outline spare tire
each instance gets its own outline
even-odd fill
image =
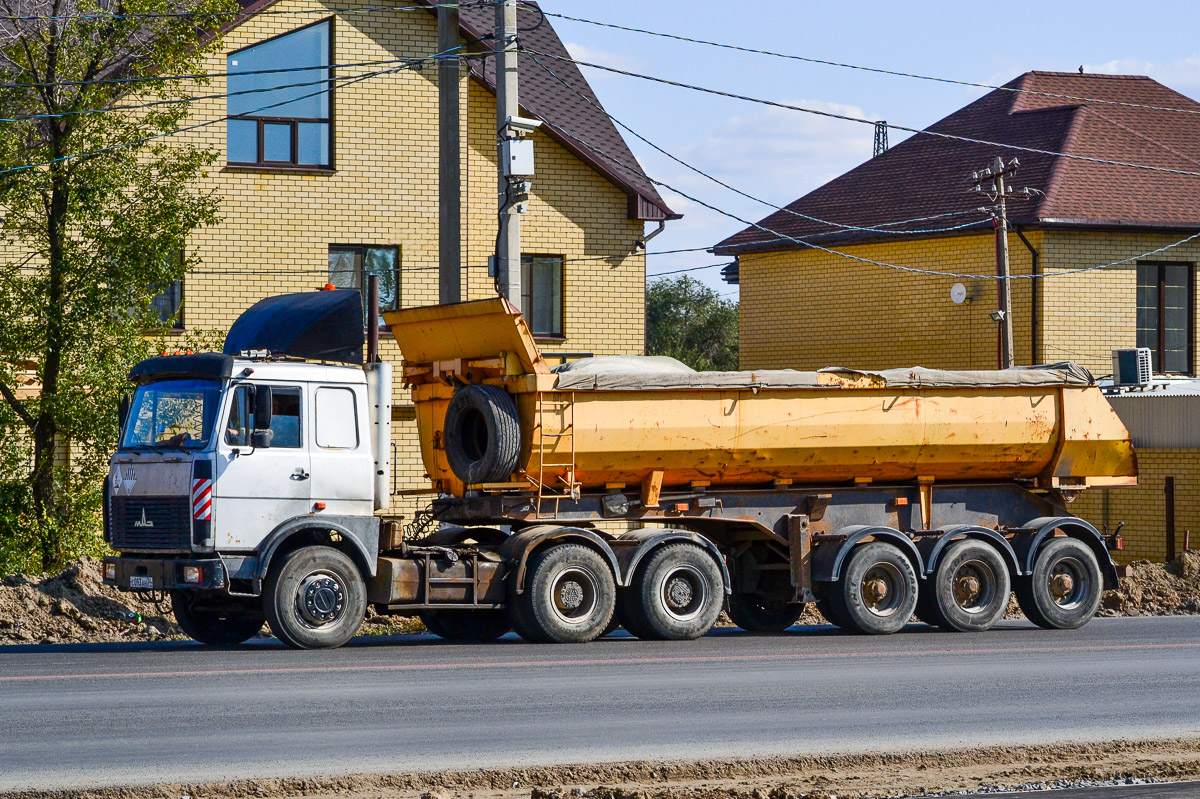
[[[445,418],[444,443],[447,459],[454,474],[466,484],[504,481],[516,470],[521,445],[520,428],[515,405],[511,397],[500,387],[474,384],[458,389],[450,401]]]

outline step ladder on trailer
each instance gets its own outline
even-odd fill
[[[537,478],[529,477],[537,489],[536,516],[544,517],[543,506],[553,502],[553,518],[558,515],[559,503],[564,500],[579,500],[581,484],[576,481],[574,426],[574,392],[564,393],[537,392],[537,432],[539,465]],[[556,417],[559,423],[556,428],[559,432],[547,432],[546,421],[548,417],[552,420]],[[562,458],[568,454],[564,451],[569,445],[569,461],[548,461],[548,457]],[[554,475],[555,470],[565,469],[567,473]],[[548,485],[548,472],[554,477]]]

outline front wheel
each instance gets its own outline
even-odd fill
[[[261,609],[249,603],[241,602],[226,596],[188,591],[175,590],[170,592],[175,620],[186,635],[201,643],[214,646],[230,646],[242,643],[249,639],[263,627],[264,619]]]
[[[1095,553],[1082,542],[1072,538],[1052,538],[1044,543],[1038,552],[1032,573],[1019,579],[1016,592],[1020,607],[1029,620],[1041,627],[1049,629],[1072,629],[1080,627],[1092,618],[1099,606],[1103,589],[1103,577]]]
[[[279,639],[292,648],[303,649],[333,648],[342,645],[357,632],[365,615],[366,603],[366,587],[361,574],[351,559],[341,551],[325,546],[308,546],[286,554],[277,565],[273,564],[264,588],[264,611],[271,629]]]

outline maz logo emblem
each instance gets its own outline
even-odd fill
[[[141,516],[140,520],[134,522],[133,525],[136,528],[141,528],[154,527],[153,521],[147,519],[144,507],[141,510]]]

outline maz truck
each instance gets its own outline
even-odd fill
[[[297,648],[338,647],[357,632],[369,605],[382,614],[420,615],[429,631],[449,639],[492,640],[513,630],[530,642],[587,642],[620,625],[639,639],[691,639],[709,631],[723,608],[746,631],[786,630],[812,602],[832,624],[866,633],[895,633],[914,616],[950,631],[983,631],[1002,618],[1013,590],[1027,618],[1045,628],[1074,628],[1088,621],[1117,577],[1108,551],[1120,542],[1066,512],[1066,503],[1087,487],[1133,485],[1138,471],[1128,433],[1085,370],[1070,364],[997,371],[951,372],[930,369],[696,372],[668,358],[588,357],[550,369],[520,314],[503,298],[384,313],[404,359],[398,378],[410,389],[431,504],[413,520],[392,512],[392,367],[378,359],[378,321],[352,289],[269,297],[245,312],[231,328],[222,353],[166,355],[141,362],[129,373],[136,389],[123,409],[122,435],[105,490],[105,537],[118,555],[104,559],[105,582],[131,591],[169,593],[178,623],[195,640],[221,646],[245,641],[267,624],[280,641]],[[364,355],[364,327],[374,342]]]

